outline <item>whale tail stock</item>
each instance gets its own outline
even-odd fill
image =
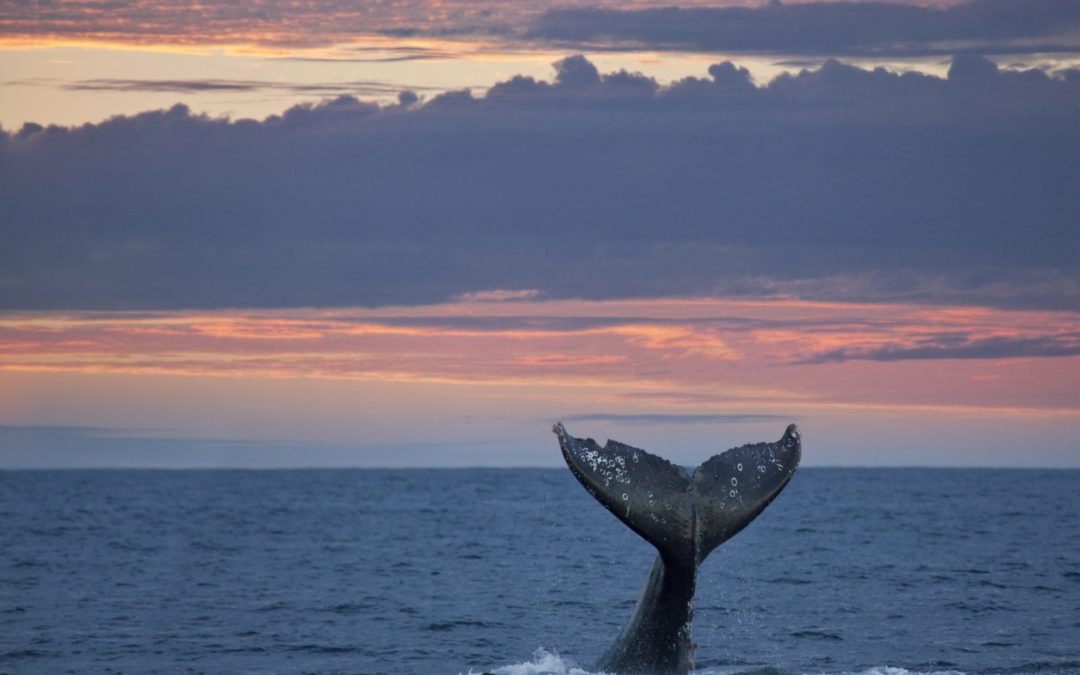
[[[558,436],[563,455],[572,472],[591,495],[629,527],[656,547],[665,561],[674,566],[698,565],[718,546],[749,524],[783,489],[797,468],[801,455],[801,440],[797,425],[790,424],[779,442],[750,444],[729,450],[706,461],[690,475],[685,469],[646,451],[610,440],[602,448],[592,439],[573,438],[559,422],[553,430]]]
[[[609,673],[686,674],[691,666],[690,619],[697,567],[714,549],[744,528],[775,498],[791,479],[801,458],[801,438],[796,424],[789,425],[779,442],[749,444],[715,455],[689,475],[686,470],[646,451],[610,440],[601,448],[593,439],[576,439],[559,423],[553,428],[569,468],[586,490],[625,524],[657,548],[659,553],[630,622],[596,667]]]

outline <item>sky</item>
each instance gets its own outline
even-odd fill
[[[618,439],[691,466],[741,443],[778,439],[792,420],[803,428],[805,465],[1080,467],[1080,5],[1070,0],[973,0],[969,2],[591,2],[457,1],[59,2],[0,2],[0,468],[61,468],[558,466],[561,460],[551,426],[560,419],[575,436]]]

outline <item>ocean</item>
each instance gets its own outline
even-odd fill
[[[0,673],[348,673],[410,675],[582,673],[616,636],[632,611],[656,551],[597,504],[565,469],[158,471],[126,470],[0,472]],[[700,568],[693,626],[698,673],[903,675],[907,673],[1031,674],[1080,673],[1080,470],[802,469],[776,501],[744,531],[718,549]]]

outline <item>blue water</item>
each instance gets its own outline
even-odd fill
[[[504,675],[574,672],[597,657],[629,617],[655,552],[598,505],[564,470],[117,471],[0,472],[0,672],[25,673],[325,673],[450,674],[491,671]],[[881,673],[956,671],[966,673],[1080,673],[1080,471],[803,469],[759,519],[712,555],[700,571],[694,626],[698,671],[709,673]]]

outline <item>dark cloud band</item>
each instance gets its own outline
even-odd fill
[[[553,9],[538,17],[528,34],[532,39],[554,40],[569,44],[620,45],[631,48],[688,49],[731,53],[754,52],[794,55],[901,56],[951,54],[969,50],[984,53],[1079,52],[1080,4],[1069,0],[974,0],[945,8],[925,7],[902,3],[815,2],[803,4],[770,3],[759,7],[695,8],[668,7],[626,11],[617,9]]]
[[[550,298],[783,293],[848,300],[868,298],[1075,308],[1080,277],[1080,233],[1074,224],[1080,209],[1080,134],[1074,117],[1080,102],[1080,78],[1003,70],[977,56],[956,59],[947,79],[856,68],[835,62],[756,88],[745,71],[729,63],[712,66],[709,79],[690,78],[665,87],[646,77],[625,72],[602,74],[581,56],[560,61],[553,83],[518,77],[496,85],[482,98],[458,92],[382,106],[347,97],[296,107],[264,121],[209,119],[182,106],[75,128],[28,126],[0,136],[0,308],[128,308],[373,305],[438,301],[488,289],[534,289]]]

